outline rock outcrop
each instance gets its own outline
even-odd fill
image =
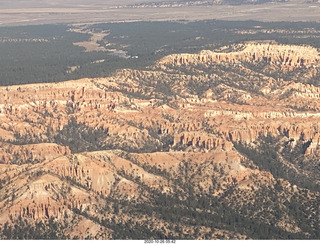
[[[271,64],[275,64],[280,65],[283,69],[288,68],[307,67],[318,64],[319,58],[319,54],[316,48],[304,46],[292,46],[269,43],[261,43],[257,44],[253,43],[249,43],[240,51],[225,53],[220,53],[207,50],[196,54],[185,54],[171,55],[162,59],[158,63],[158,65],[183,65],[203,63],[236,63],[241,61],[250,62],[265,62]]]

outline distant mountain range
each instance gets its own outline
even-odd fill
[[[216,4],[225,4],[234,5],[251,4],[259,4],[275,2],[287,2],[290,0],[214,0],[213,3]]]
[[[87,7],[102,6],[106,7],[119,6],[141,6],[145,7],[150,6],[157,7],[162,6],[191,5],[189,6],[199,5],[235,5],[256,4],[260,4],[276,2],[318,3],[318,0],[148,0],[121,0],[117,1],[113,0],[107,1],[98,0],[94,0],[89,2],[81,0],[77,1],[73,0],[60,1],[60,0],[54,2],[46,0],[42,1],[38,0],[30,1],[19,1],[21,0],[13,1],[4,0],[0,2],[0,8],[32,8],[36,7],[39,8],[73,7],[75,8],[80,7]]]

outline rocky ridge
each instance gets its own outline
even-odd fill
[[[308,67],[312,65],[316,66],[319,60],[319,54],[316,48],[305,46],[282,45],[271,43],[263,43],[248,43],[244,45],[240,45],[236,47],[239,51],[224,53],[215,52],[206,50],[202,51],[198,54],[185,54],[171,55],[162,59],[158,63],[159,65],[164,64],[171,64],[176,65],[204,63],[213,62],[218,63],[229,62],[233,63],[240,62],[259,62],[264,61],[270,64],[275,64],[279,65],[283,68],[286,67],[290,67],[291,69],[303,66]]]

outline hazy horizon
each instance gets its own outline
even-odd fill
[[[180,21],[215,20],[253,20],[269,22],[282,21],[305,21],[320,22],[320,17],[319,13],[320,6],[320,2],[310,2],[306,0],[289,0],[286,2],[273,2],[260,4],[228,5],[212,4],[210,0],[197,1],[177,0],[112,0],[108,1],[98,0],[89,1],[83,0],[68,0],[64,1],[60,0],[55,1],[47,0],[15,0],[13,1],[5,0],[0,2],[0,26],[10,26],[64,23],[69,24],[86,24],[90,23],[148,21]]]

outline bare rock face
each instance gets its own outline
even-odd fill
[[[69,148],[65,146],[61,146],[56,144],[50,143],[39,143],[41,144],[19,145],[13,145],[3,144],[0,152],[0,156],[1,164],[16,164],[30,162],[28,163],[33,163],[40,162],[46,160],[51,160],[62,155],[67,155],[71,153]]]
[[[227,53],[221,53],[209,51],[202,51],[198,54],[185,54],[171,55],[162,59],[158,63],[158,65],[165,65],[170,64],[179,66],[183,65],[212,62],[217,63],[222,63],[226,62],[237,63],[241,61],[250,62],[263,62],[280,65],[282,69],[291,69],[304,66],[308,67],[312,65],[316,65],[319,60],[319,54],[316,48],[308,47],[281,45],[270,43],[262,43],[258,44],[252,43],[248,43],[239,51]]]
[[[53,84],[40,84],[0,87],[0,223],[12,222],[20,217],[34,222],[52,219],[71,224],[64,232],[73,237],[104,239],[118,237],[116,230],[121,226],[125,229],[131,228],[143,232],[147,228],[179,238],[174,230],[179,229],[181,233],[193,233],[195,228],[182,220],[178,223],[151,213],[166,204],[172,211],[185,203],[191,203],[199,198],[196,207],[178,209],[182,212],[188,209],[196,216],[206,213],[221,212],[209,208],[217,205],[214,199],[246,218],[254,216],[256,220],[293,233],[299,233],[303,231],[299,224],[286,215],[289,211],[287,199],[310,200],[313,205],[319,197],[318,191],[311,192],[306,182],[297,180],[294,184],[289,183],[293,179],[308,176],[313,177],[312,187],[318,187],[319,177],[316,161],[320,154],[320,92],[316,78],[319,71],[319,53],[315,48],[304,46],[289,46],[272,43],[249,43],[236,46],[234,52],[223,52],[203,51],[197,54],[178,54],[165,57],[147,70],[120,70],[111,77],[70,81]],[[197,237],[227,235],[244,236],[238,233],[211,227],[207,222],[198,228]],[[282,209],[280,220],[275,212],[264,210],[272,207]],[[308,213],[311,220],[316,222],[314,212]],[[274,170],[275,162],[283,168]],[[220,224],[226,227],[230,221]],[[264,159],[269,164],[261,164]],[[89,235],[79,235],[86,231]],[[267,150],[274,150],[263,154]]]

